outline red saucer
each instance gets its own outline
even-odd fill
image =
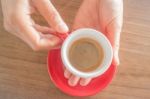
[[[94,79],[86,86],[82,86],[78,85],[74,87],[69,86],[67,82],[67,79],[65,78],[64,77],[63,65],[61,60],[60,53],[60,49],[56,50],[53,50],[49,52],[48,57],[48,71],[51,79],[57,88],[58,88],[65,93],[73,96],[88,96],[93,95],[101,91],[110,83],[114,75],[116,68],[116,66],[112,65],[110,67],[104,74]]]

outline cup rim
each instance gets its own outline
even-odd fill
[[[98,31],[90,28],[81,28],[83,29],[79,29],[72,32],[65,40],[62,46],[61,53],[61,58],[64,65],[70,72],[77,76],[84,78],[91,78],[96,77],[101,75],[110,67],[112,60],[113,54],[112,47],[109,41],[105,36],[105,35]],[[108,44],[104,46],[108,47],[107,51],[106,49],[105,52],[105,53],[109,52],[107,53],[111,53],[109,55],[109,60],[107,60],[107,62],[105,66],[101,66],[103,67],[98,71],[87,72],[83,72],[78,70],[73,66],[71,64],[69,61],[69,59],[67,55],[67,52],[66,51],[71,40],[72,42],[73,40],[73,38],[77,35],[82,35],[80,34],[84,32],[85,33],[92,33],[94,32],[98,34],[95,34],[100,36],[98,37],[102,37],[100,39],[104,38],[102,39],[104,39],[102,43],[104,43],[104,42]],[[108,54],[104,54],[107,55],[108,55]]]

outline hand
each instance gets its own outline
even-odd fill
[[[81,6],[75,19],[74,26],[73,25],[73,30],[75,30],[81,28],[92,28],[97,30],[103,33],[109,40],[110,41],[113,48],[114,56],[112,64],[117,65],[119,64],[118,52],[119,48],[119,42],[121,29],[122,25],[123,7],[123,1],[121,0],[84,0]],[[85,86],[91,81],[91,78],[88,78],[86,79],[78,77],[72,74],[66,69],[64,73],[64,75],[68,80],[68,84],[71,86],[75,86],[79,81],[80,85]]]
[[[64,21],[63,21],[61,17],[53,5],[49,0],[1,0],[3,14],[4,20],[4,26],[6,30],[15,35],[21,39],[25,42],[34,50],[47,50],[61,46],[60,45],[61,41],[57,36],[51,34],[53,34],[57,32],[62,33],[66,33],[68,32],[68,28]],[[32,19],[30,15],[33,13],[35,13],[37,10],[46,20],[51,27],[41,26],[35,23]]]

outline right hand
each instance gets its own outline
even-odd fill
[[[123,8],[123,0],[84,0],[76,16],[74,23],[73,30],[79,29],[82,28],[92,28],[101,32],[107,37],[111,44],[113,48],[114,55],[112,64],[117,65],[119,65],[119,59],[118,55],[119,49],[120,35],[122,26]],[[75,86],[79,83],[80,85],[85,86],[89,84],[91,80],[91,78],[81,78],[72,74],[69,70],[65,69],[64,75],[68,80],[68,84],[71,86]]]
[[[61,42],[60,38],[59,38],[56,36],[51,34],[58,32],[59,33],[67,33],[69,29],[53,5],[49,0],[1,0],[3,14],[4,20],[4,26],[6,30],[15,35],[21,39],[25,42],[34,50],[50,50],[50,49],[59,47]],[[30,15],[37,10],[43,16],[51,27],[41,26],[37,24],[32,20]]]

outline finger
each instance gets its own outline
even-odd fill
[[[14,20],[13,20],[16,24],[17,28],[18,26],[18,31],[17,31],[19,35],[19,37],[27,43],[30,45],[33,50],[49,50],[53,48],[54,48],[59,45],[61,41],[58,37],[51,35],[44,35],[36,30],[33,26],[33,22],[31,22],[31,19],[29,15],[25,15],[24,13],[20,12],[19,13],[19,14],[15,16]]]
[[[38,31],[44,33],[45,34],[49,33],[48,34],[57,32],[51,28],[45,26],[37,25],[39,24],[34,24],[34,28]]]
[[[29,14],[37,13],[37,9],[36,11],[35,7],[31,6],[30,6],[29,10],[30,8],[30,13]]]
[[[117,18],[113,20],[112,23],[110,23],[107,27],[107,36],[109,40],[110,41],[113,48],[114,56],[114,61],[115,65],[118,65],[119,64],[119,60],[118,55],[120,43],[120,36],[122,24],[122,21],[121,16],[117,16],[119,17],[115,17]]]
[[[67,78],[67,79],[71,77],[71,75],[70,70],[69,72],[66,68],[64,72],[64,77]]]
[[[25,34],[23,37],[25,42],[29,44],[33,50],[37,51],[42,50],[50,50],[51,49],[60,47],[61,40],[57,37],[49,34],[43,34],[38,32],[32,28],[26,28],[29,30],[27,31],[23,30],[23,31]],[[30,32],[30,31],[32,32],[28,35],[27,36],[28,31]],[[38,34],[36,36],[34,33],[34,32]]]
[[[114,56],[112,62],[113,65],[117,65],[117,67],[120,63],[118,53],[118,51],[116,51],[115,53],[114,51]]]
[[[34,3],[39,12],[40,12],[45,19],[46,19],[53,29],[54,29],[58,32],[63,33],[67,33],[69,29],[68,28],[64,21],[63,21],[61,17],[53,5],[49,0],[40,0],[36,1],[38,0],[33,0]]]
[[[70,86],[74,86],[77,85],[77,84],[80,79],[81,78],[73,75],[69,78],[68,83]]]
[[[113,61],[114,65],[118,65],[119,63],[119,59],[118,55],[120,42],[120,36],[122,27],[123,17],[123,7],[122,0],[118,1],[120,2],[119,5],[119,10],[116,10],[113,12],[117,13],[117,16],[113,18],[114,19],[110,21],[110,22],[106,27],[106,29],[107,35],[106,35],[111,43],[112,46],[114,51],[114,60]],[[117,4],[119,3],[117,2],[116,2]]]
[[[45,50],[56,49],[60,48],[61,43],[62,43],[61,39],[60,39],[56,36],[49,34],[41,34],[41,38],[39,44],[42,44],[38,46],[42,48],[40,49],[39,47],[39,50]],[[43,39],[43,44],[42,42]],[[45,40],[45,41],[44,42],[44,40]]]
[[[32,0],[29,0],[29,8],[30,14],[37,13],[37,9],[35,7],[32,2]]]
[[[118,49],[119,48],[120,36],[121,31],[122,27],[122,16],[118,16],[107,26],[106,30],[107,32],[107,36],[111,43],[114,49]]]
[[[80,85],[83,86],[85,86],[89,84],[91,80],[91,78],[86,78],[88,79],[82,78],[80,81]]]
[[[86,28],[93,28],[91,27],[91,22],[90,22],[91,20],[90,19],[88,21],[86,20],[87,18],[91,18],[91,14],[88,14],[89,13],[89,10],[85,10],[85,6],[88,5],[86,3],[88,3],[88,2],[84,2],[84,1],[82,3],[75,17],[74,22],[73,22],[73,28],[72,28],[72,31],[76,30],[76,29],[85,28],[86,27]],[[90,0],[89,0],[90,1]],[[93,11],[94,12],[94,11]],[[83,16],[84,15],[84,16]],[[86,19],[85,18],[86,18]]]
[[[45,26],[41,26],[37,24],[34,25],[34,26],[36,30],[43,33],[44,34],[50,34],[55,36],[61,39],[62,43],[68,35],[69,34],[61,34],[57,32],[51,28]]]

